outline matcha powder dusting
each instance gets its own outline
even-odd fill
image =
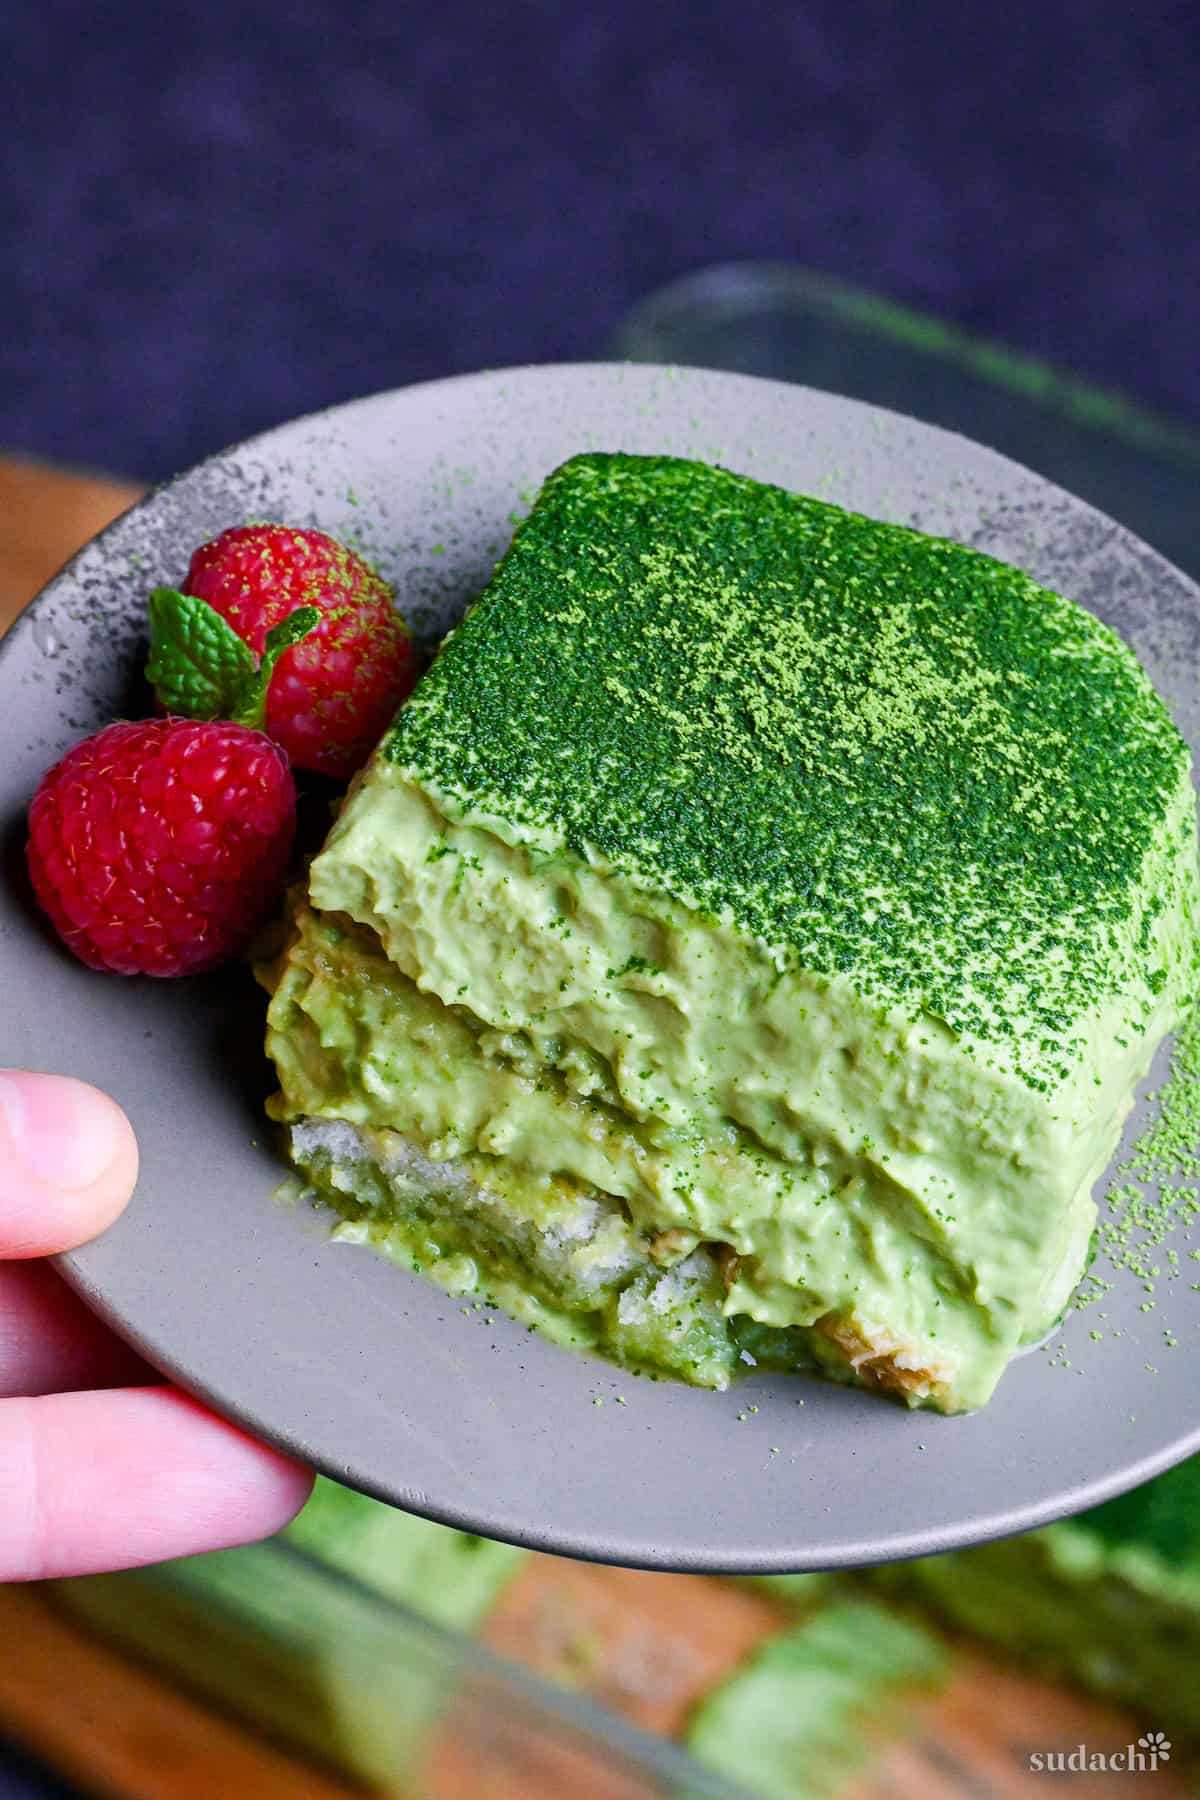
[[[1176,902],[1171,858],[1138,922],[1133,909],[1149,863],[1162,862],[1187,766],[1187,747],[1130,650],[1092,614],[979,551],[722,471],[674,458],[591,453],[573,458],[550,476],[483,596],[448,640],[384,743],[382,754],[459,806],[551,834],[576,855],[602,859],[763,941],[798,966],[849,977],[877,1003],[932,1015],[1006,1054],[1029,1087],[1048,1094],[1071,1075],[1083,1020],[1105,995],[1123,1000],[1129,1032],[1143,1033],[1174,968],[1151,955],[1157,919]]]
[[[1151,1117],[1102,1202],[1095,1244],[1114,1270],[1132,1275],[1143,1287],[1142,1312],[1154,1312],[1159,1282],[1187,1277],[1188,1287],[1200,1293],[1200,1246],[1186,1253],[1186,1260],[1166,1241],[1182,1228],[1186,1236],[1200,1214],[1200,1004],[1196,1004],[1175,1040],[1169,1075],[1153,1099]],[[1113,1285],[1092,1268],[1080,1288],[1075,1305],[1082,1307],[1098,1302]]]

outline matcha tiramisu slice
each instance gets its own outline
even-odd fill
[[[692,462],[584,454],[551,475],[486,592],[448,640],[350,796],[312,872],[276,975],[269,1033],[295,1163],[349,1223],[436,1279],[621,1360],[719,1388],[749,1360],[824,1372],[950,1411],[985,1402],[1010,1356],[1051,1328],[1081,1274],[1095,1215],[1091,1189],[1112,1153],[1137,1080],[1190,999],[1197,905],[1196,820],[1187,749],[1131,652],[1088,612],[981,553]]]

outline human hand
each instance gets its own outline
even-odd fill
[[[132,1128],[115,1103],[81,1082],[59,1076],[0,1070],[0,1580],[32,1579],[132,1566],[257,1539],[283,1526],[303,1504],[311,1487],[311,1474],[212,1415],[155,1374],[78,1301],[44,1258],[93,1238],[120,1214],[134,1186],[138,1158]]]

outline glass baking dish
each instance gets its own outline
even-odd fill
[[[458,1631],[447,1630],[282,1539],[262,1545],[194,1558],[143,1570],[56,1583],[57,1601],[95,1630],[193,1691],[286,1745],[378,1792],[418,1800],[639,1800],[746,1800],[745,1793],[700,1766],[679,1748],[633,1727],[594,1701],[553,1685]]]

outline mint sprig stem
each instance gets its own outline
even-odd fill
[[[247,644],[208,601],[161,585],[149,597],[150,648],[145,673],[166,711],[194,719],[226,719],[262,730],[267,693],[274,668],[285,651],[308,635],[322,617],[315,606],[300,606],[267,632],[262,657],[257,660]]]

